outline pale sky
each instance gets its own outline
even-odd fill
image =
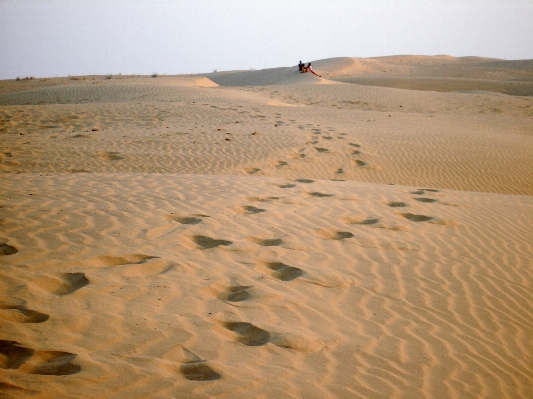
[[[427,55],[478,56],[508,59],[533,59],[533,0],[354,0],[350,1],[332,0],[179,0],[172,1],[121,0],[0,0],[0,80],[29,76],[42,77],[99,74],[178,74],[210,72],[214,70],[257,69],[296,65],[299,60],[308,61],[334,57],[367,57],[404,54]]]

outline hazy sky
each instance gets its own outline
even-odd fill
[[[533,0],[409,0],[337,0],[179,0],[171,1],[123,0],[87,0],[83,1],[49,0],[0,0],[0,79],[30,76],[43,77],[96,74],[174,74],[210,72],[214,70],[255,69],[295,65],[301,59],[305,61],[344,56],[359,57],[405,54],[464,56],[468,55],[510,59],[533,59]]]

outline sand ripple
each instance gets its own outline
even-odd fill
[[[286,398],[530,398],[532,385],[533,273],[530,98],[486,93],[440,93],[332,83],[284,69],[186,77],[62,80],[25,84],[24,89],[0,91],[0,187],[0,396],[11,398],[123,398]],[[331,78],[359,71],[372,74],[384,65],[401,72],[428,59],[401,57],[387,60],[336,59],[316,64]],[[459,63],[491,76],[473,61],[436,57],[428,71]]]

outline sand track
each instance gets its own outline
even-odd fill
[[[533,272],[531,98],[485,93],[440,93],[346,84],[318,84],[287,69],[219,74],[213,78],[181,77],[68,80],[57,82],[22,82],[21,90],[2,89],[0,119],[0,397],[109,398],[113,397],[246,398],[529,398],[532,384]],[[519,64],[515,70],[497,60],[401,57],[375,60],[334,59],[315,63],[327,74],[373,74],[386,64],[407,75],[410,70],[456,73],[461,65],[490,79],[490,66],[506,67],[507,79],[522,77]],[[239,79],[242,85],[223,86]]]

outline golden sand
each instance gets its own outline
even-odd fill
[[[290,68],[150,78],[123,76],[0,81],[0,398],[529,398],[532,392],[533,278],[533,97],[527,96],[533,80],[529,62],[472,58],[398,56],[369,59],[342,58],[312,62],[322,79]]]

